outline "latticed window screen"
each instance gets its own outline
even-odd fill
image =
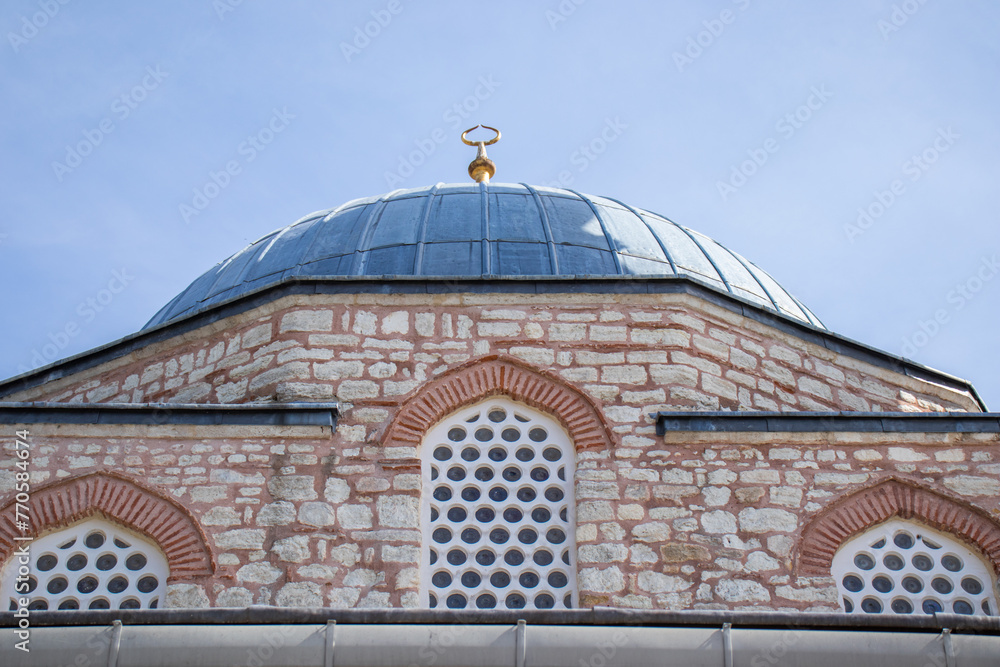
[[[573,499],[574,450],[567,432],[554,420],[529,407],[498,397],[458,411],[431,429],[425,436],[422,447],[423,503],[422,603],[432,608],[531,609],[573,608],[576,604],[575,556],[575,505]]]
[[[39,538],[30,543],[30,573],[25,583],[18,587],[18,558],[12,558],[3,569],[2,588],[12,610],[17,608],[16,598],[29,597],[29,610],[117,609],[140,609],[157,608],[164,597],[169,569],[163,553],[153,542],[96,517]]]
[[[913,614],[942,612],[972,615],[998,615],[996,584],[990,568],[979,555],[946,534],[913,522],[893,519],[876,526],[845,543],[834,556],[831,571],[838,584],[843,609],[849,613],[884,613]]]

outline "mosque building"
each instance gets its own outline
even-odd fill
[[[0,420],[5,426],[0,471],[0,556],[4,612],[2,664],[585,664],[726,664],[865,664],[864,651],[878,652],[883,664],[995,664],[1000,647],[1000,422],[968,382],[838,335],[757,265],[696,231],[617,199],[546,187],[491,182],[496,169],[485,153],[481,140],[468,184],[441,184],[359,199],[309,215],[258,240],[204,273],[133,335],[0,383]],[[160,662],[165,651],[188,662]]]

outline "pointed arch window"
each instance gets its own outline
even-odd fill
[[[422,520],[423,532],[421,592],[423,604],[429,607],[497,609],[563,609],[577,606],[575,567],[575,507],[573,489],[575,454],[568,432],[554,419],[523,404],[499,396],[455,412],[431,428],[422,440]]]
[[[169,571],[167,559],[163,552],[150,540],[101,518],[94,517],[36,539],[29,543],[29,576],[19,578],[19,558],[11,558],[2,571],[2,590],[11,610],[18,609],[17,598],[26,597],[30,599],[29,610],[123,609],[156,609],[164,598]]]
[[[841,608],[848,613],[930,614],[938,612],[972,615],[998,615],[997,584],[991,568],[982,557],[950,535],[915,522],[894,518],[873,527],[845,542],[834,556],[831,571],[841,593]]]

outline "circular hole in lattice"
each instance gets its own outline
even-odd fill
[[[852,613],[854,610],[854,606],[850,599],[846,598],[843,598],[843,602],[846,613]]]
[[[481,492],[478,488],[474,487],[467,487],[462,490],[461,495],[462,499],[468,502],[474,502],[478,500],[481,496]]]
[[[966,600],[954,600],[952,607],[955,614],[973,615],[975,611],[974,607]]]
[[[515,507],[509,507],[504,510],[503,515],[504,520],[510,523],[516,523],[520,522],[523,518],[523,512],[519,509]]]
[[[531,515],[532,520],[538,523],[547,523],[551,518],[551,513],[546,507],[537,507],[532,510]]]
[[[943,607],[941,603],[934,599],[925,599],[922,603],[922,612],[929,614],[939,613],[943,611]]]
[[[890,604],[890,608],[894,613],[901,614],[909,614],[913,612],[913,606],[911,602],[904,598],[896,598]]]
[[[120,593],[126,590],[129,584],[128,580],[122,576],[116,576],[109,581],[107,585],[108,591],[114,594]],[[150,591],[141,591],[145,593],[151,592],[152,588]]]
[[[477,429],[475,433],[475,437],[478,441],[483,442],[488,442],[493,439],[493,429],[486,427],[482,427]]]
[[[467,555],[465,552],[458,549],[454,549],[447,552],[446,559],[449,564],[457,566],[464,564],[467,560]]]
[[[515,482],[521,479],[522,473],[520,469],[512,466],[509,466],[502,471],[502,475],[503,479],[507,482]]]
[[[28,609],[32,611],[39,611],[46,610],[49,608],[47,600],[41,599],[35,599],[28,604]]]
[[[490,489],[489,493],[489,497],[491,501],[498,502],[502,502],[506,500],[508,496],[508,492],[505,488],[497,486]]]
[[[60,610],[78,610],[80,606],[78,601],[74,599],[65,599],[59,603],[58,608]]]
[[[431,581],[433,585],[439,588],[446,588],[451,584],[453,579],[451,574],[445,571],[439,571],[432,574]]]
[[[431,510],[431,519],[432,521],[436,521],[439,516],[439,512],[436,507],[432,507]]]
[[[854,575],[849,575],[844,577],[843,582],[844,588],[851,592],[860,592],[864,587],[864,583],[861,578]]]
[[[74,554],[67,560],[67,568],[72,571],[79,571],[88,565],[88,558],[83,554]]]
[[[915,568],[921,571],[930,571],[934,565],[933,560],[928,555],[922,554],[915,554],[911,560],[912,563]]]
[[[141,606],[139,601],[134,598],[128,598],[120,602],[119,609],[131,610],[136,609],[140,609]]]
[[[507,414],[505,410],[498,408],[489,411],[488,416],[489,420],[495,423],[499,423],[505,420],[507,416]]]
[[[879,575],[875,577],[872,581],[873,588],[880,593],[889,593],[894,587],[892,580],[887,577]]]
[[[920,593],[924,587],[923,581],[917,577],[911,576],[905,576],[902,581],[902,585],[904,590],[909,593],[914,594]]]
[[[442,544],[446,543],[450,541],[452,537],[452,532],[448,529],[444,527],[438,527],[432,534],[432,539],[436,542]]]
[[[471,462],[478,460],[480,456],[480,452],[476,448],[468,447],[462,450],[461,457],[464,461]]]
[[[861,609],[866,613],[881,613],[883,609],[882,602],[874,598],[866,598],[862,600]]]
[[[511,549],[506,552],[504,556],[504,562],[511,566],[519,566],[524,563],[525,558],[524,554],[518,549]]]
[[[92,610],[111,609],[110,604],[106,599],[102,598],[98,598],[91,601],[88,608]]]
[[[155,576],[144,576],[138,581],[137,586],[138,590],[143,593],[150,593],[155,590],[159,586],[159,582]]]
[[[519,448],[515,453],[515,458],[522,462],[526,462],[531,461],[534,457],[534,452],[529,448]]]
[[[964,577],[961,581],[961,588],[971,595],[978,595],[982,593],[984,589],[983,584],[977,579],[973,577]]]
[[[38,557],[36,564],[37,569],[43,572],[52,570],[58,563],[58,558],[53,554],[47,553]]]
[[[449,520],[456,523],[465,521],[468,515],[467,511],[462,507],[454,506],[448,509],[447,516]]]
[[[536,608],[541,609],[550,609],[554,607],[555,601],[551,595],[547,594],[541,594],[536,596],[534,602]]]
[[[465,429],[461,427],[454,427],[448,430],[448,438],[454,442],[459,442],[465,439],[467,433]]]
[[[98,549],[106,542],[106,536],[102,533],[98,531],[95,531],[88,534],[85,539],[84,542],[87,547],[93,549]]]
[[[496,560],[496,554],[489,550],[480,550],[476,555],[476,562],[483,566],[491,566]]]
[[[494,472],[492,468],[487,467],[483,466],[476,469],[475,473],[475,477],[478,481],[483,482],[487,482],[491,481],[494,477]]]
[[[431,479],[433,480],[437,480],[439,476],[439,472],[437,468],[438,467],[432,467],[431,470]]]
[[[901,570],[905,565],[904,560],[897,554],[890,553],[883,557],[883,564],[889,569],[895,571]]]
[[[543,482],[548,480],[550,475],[547,469],[539,466],[531,469],[530,476],[533,481],[539,482]]]
[[[538,532],[531,528],[524,528],[518,532],[518,538],[521,543],[526,544],[532,544],[538,540]]]
[[[446,461],[450,459],[452,455],[452,450],[448,447],[444,446],[440,446],[434,449],[433,456],[436,460],[441,461]]]
[[[914,540],[913,536],[905,532],[898,532],[893,536],[893,541],[896,546],[902,549],[910,549],[914,544]]]
[[[96,564],[97,570],[106,571],[113,569],[118,563],[118,557],[111,553],[105,553],[98,557]]]
[[[466,477],[466,470],[463,468],[458,466],[454,466],[449,468],[447,472],[447,476],[449,480],[458,482],[464,480]]]
[[[430,550],[430,562],[432,565],[436,563],[438,559],[438,556],[437,551],[433,550]]]
[[[487,507],[482,507],[477,510],[475,515],[476,519],[482,523],[488,523],[494,520],[496,514],[494,509]]]
[[[497,604],[497,600],[495,596],[489,593],[482,593],[476,599],[476,606],[480,609],[491,609],[495,608]]]
[[[451,609],[462,609],[466,607],[468,602],[466,596],[456,593],[455,594],[449,595],[446,601],[447,607]]]
[[[945,578],[940,576],[932,579],[931,584],[931,588],[938,593],[944,595],[950,594],[954,589],[952,582]]]
[[[544,493],[546,499],[552,502],[559,502],[564,498],[565,494],[561,488],[552,486],[547,488]]]
[[[46,589],[50,594],[56,595],[65,591],[69,586],[67,578],[60,576],[51,578],[47,584]]]
[[[507,529],[498,527],[493,529],[490,533],[490,540],[495,544],[504,544],[508,542],[510,538],[510,534]]]
[[[462,574],[461,581],[462,585],[468,588],[474,588],[480,585],[482,579],[480,574],[474,571],[468,571]]]
[[[500,570],[493,573],[490,577],[490,584],[497,588],[504,588],[510,585],[511,579],[508,572]]]
[[[434,499],[443,502],[445,502],[451,499],[453,495],[451,489],[445,486],[439,486],[434,489],[433,496]]]
[[[537,496],[536,492],[533,488],[525,486],[518,489],[516,495],[518,499],[522,502],[532,502]]]
[[[461,536],[462,541],[468,544],[473,544],[479,541],[481,537],[481,533],[477,528],[468,527],[462,531]]]
[[[519,440],[521,435],[519,430],[517,428],[509,427],[504,429],[501,433],[501,437],[504,441],[509,442],[515,442]]]
[[[531,440],[535,442],[542,442],[547,439],[548,435],[547,431],[541,427],[535,427],[530,429],[528,435]]]
[[[546,532],[546,537],[549,542],[553,544],[559,544],[563,543],[566,539],[566,535],[564,531],[558,528],[551,528]]]
[[[534,552],[532,559],[535,564],[542,566],[550,565],[554,559],[552,554],[550,551],[543,549],[539,549]]]
[[[873,558],[869,555],[861,552],[854,557],[854,563],[860,570],[870,570],[874,568],[875,562]]]
[[[559,571],[555,571],[550,573],[547,579],[548,584],[554,588],[564,588],[568,583],[568,576],[564,573]]]
[[[561,451],[555,447],[548,447],[543,450],[542,455],[544,459],[550,462],[554,462],[560,459],[562,455]]]
[[[501,447],[495,447],[490,449],[488,455],[491,461],[500,462],[506,460],[508,454],[506,449]]]
[[[506,605],[509,609],[523,609],[526,603],[525,597],[518,593],[513,593],[508,595],[505,601]]]
[[[947,570],[954,572],[960,571],[963,567],[963,562],[959,557],[953,554],[947,554],[941,558],[941,565]]]

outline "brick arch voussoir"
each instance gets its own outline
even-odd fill
[[[456,410],[496,395],[503,395],[552,415],[566,428],[578,450],[613,448],[613,442],[609,429],[600,412],[586,396],[560,379],[511,359],[492,356],[478,359],[451,371],[427,384],[403,404],[384,437],[385,446],[418,446],[427,430],[442,419]]]
[[[23,542],[14,538],[37,535],[77,523],[96,514],[100,514],[148,537],[162,549],[168,561],[171,583],[194,577],[211,576],[215,569],[214,559],[204,534],[197,522],[181,505],[116,473],[102,472],[66,479],[32,490],[29,503],[29,532],[22,532],[16,525],[16,495],[0,508],[0,563],[5,562]]]
[[[797,568],[800,574],[807,576],[829,576],[834,555],[843,543],[855,535],[876,524],[894,517],[916,520],[962,539],[978,549],[990,563],[996,573],[1000,575],[1000,525],[981,509],[905,480],[889,479],[850,495],[826,509],[810,521],[803,531],[797,551]]]

